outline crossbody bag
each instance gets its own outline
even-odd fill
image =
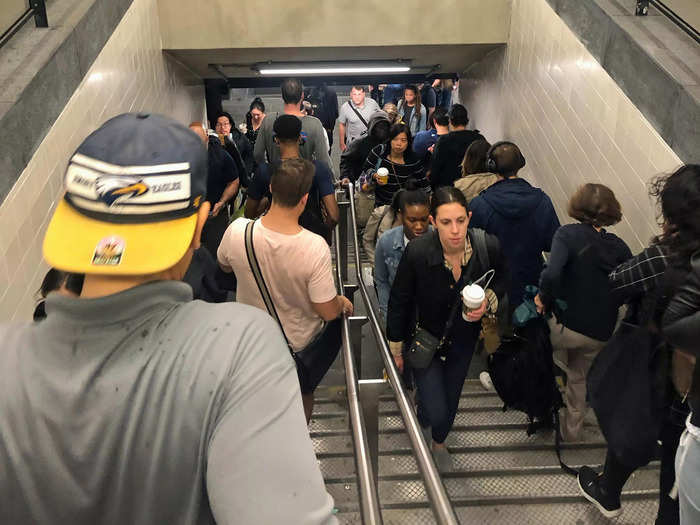
[[[290,343],[277,312],[257,259],[253,243],[253,233],[255,221],[251,221],[246,225],[245,234],[245,247],[249,265],[268,312],[278,324],[285,340],[290,353],[295,363],[298,377],[303,393],[314,389],[333,361],[340,347],[340,323],[337,319],[328,323],[324,323],[323,327],[313,340],[301,351],[295,352]]]
[[[362,136],[366,135],[369,129],[369,127],[368,123],[365,119],[353,104],[349,100],[349,105],[365,127],[366,129],[361,133],[361,137]]]

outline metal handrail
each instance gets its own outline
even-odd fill
[[[0,35],[0,47],[3,47],[25,24],[33,15],[36,27],[43,28],[48,27],[48,24],[45,0],[30,0],[28,9],[6,30]]]
[[[400,377],[382,330],[362,277],[354,198],[354,187],[351,182],[348,186],[348,198],[350,205],[350,222],[353,234],[352,239],[355,256],[355,270],[360,292],[367,308],[367,312],[390,383],[394,391],[399,409],[413,449],[437,522],[441,525],[458,525],[459,523],[433,459],[422,433],[411,403],[401,383]]]
[[[362,521],[364,525],[383,525],[382,517],[380,509],[378,493],[370,457],[368,439],[362,411],[360,407],[358,379],[350,338],[349,323],[347,316],[342,315],[342,347],[349,412],[349,419],[353,443]],[[341,267],[340,229],[336,224],[335,232],[336,272],[340,293],[344,295],[344,285]]]

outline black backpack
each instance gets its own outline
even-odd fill
[[[504,412],[508,407],[524,412],[528,417],[529,423],[526,434],[531,435],[540,428],[550,428],[554,422],[555,413],[564,405],[555,381],[549,328],[545,319],[540,317],[529,320],[525,326],[517,328],[512,337],[505,337],[497,351],[488,357],[489,372],[496,391],[504,403]]]

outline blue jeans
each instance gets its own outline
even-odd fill
[[[417,387],[418,409],[418,418],[422,427],[432,427],[432,436],[434,443],[443,444],[453,425],[459,404],[460,395],[466,378],[476,341],[470,337],[467,341],[455,341],[449,347],[445,361],[436,356],[428,368],[413,370],[415,380]]]
[[[676,457],[676,472],[679,490],[678,494],[680,507],[680,525],[694,525],[700,523],[700,438],[695,437],[686,430],[681,438]]]

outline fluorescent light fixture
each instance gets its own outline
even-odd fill
[[[259,71],[261,75],[299,75],[322,74],[350,74],[373,73],[398,73],[410,71],[410,66],[406,65],[396,65],[395,63],[391,65],[357,64],[321,65],[282,65],[278,66],[270,65],[263,65],[259,66]]]

